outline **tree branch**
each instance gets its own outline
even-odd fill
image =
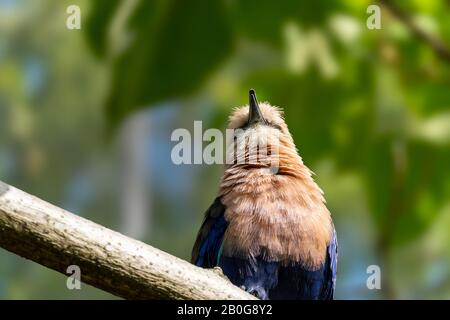
[[[253,297],[232,284],[226,277],[212,270],[202,269],[169,254],[101,226],[50,204],[4,183],[0,181],[0,246],[21,256],[64,274],[70,265],[78,265],[81,270],[81,281],[121,297],[132,299],[252,299]]]
[[[392,1],[388,0],[379,0],[380,3],[385,7],[407,27],[416,37],[428,44],[437,55],[446,61],[450,62],[450,48],[439,38],[434,35],[427,32],[418,27],[411,18],[396,5]]]

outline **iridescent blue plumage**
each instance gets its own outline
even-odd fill
[[[192,253],[192,261],[195,265],[206,268],[211,268],[217,266],[219,260],[223,237],[227,226],[224,216],[224,207],[221,203],[219,198],[217,198],[205,214],[205,218],[197,237]]]
[[[206,268],[211,268],[217,266],[221,267],[225,275],[236,285],[262,299],[299,299],[328,300],[333,299],[337,266],[337,241],[335,231],[328,247],[324,264],[316,271],[294,262],[290,265],[284,266],[279,262],[266,260],[260,256],[255,258],[232,257],[221,255],[222,239],[228,225],[224,217],[225,208],[218,197],[207,212],[192,253],[192,261],[195,265]]]

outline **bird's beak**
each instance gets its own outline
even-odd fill
[[[249,92],[249,112],[248,125],[259,123],[266,123],[266,122],[263,116],[259,107],[255,91],[252,88]]]

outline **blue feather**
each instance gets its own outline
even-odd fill
[[[192,252],[192,262],[199,267],[211,268],[217,265],[222,245],[223,236],[228,224],[224,217],[225,208],[220,201],[218,197],[207,212]]]
[[[192,261],[195,265],[206,268],[220,266],[232,283],[243,288],[261,299],[317,299],[328,300],[333,299],[337,268],[337,240],[335,230],[327,250],[324,263],[318,270],[312,270],[305,267],[300,263],[293,262],[291,265],[285,266],[276,261],[267,261],[262,256],[245,258],[232,257],[222,254],[223,246],[223,237],[228,224],[224,216],[225,208],[218,197],[207,212],[192,252]]]

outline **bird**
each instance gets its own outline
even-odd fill
[[[337,269],[338,245],[335,227],[325,201],[323,192],[313,179],[313,173],[303,162],[285,121],[282,109],[267,102],[259,103],[255,92],[252,88],[249,92],[249,104],[242,107],[235,108],[230,116],[228,128],[236,132],[226,151],[227,157],[233,152],[232,161],[226,161],[217,197],[206,212],[192,250],[191,263],[203,268],[220,268],[225,276],[235,285],[260,299],[267,300],[332,300],[334,296]],[[266,157],[259,157],[260,152],[258,148],[236,145],[240,142],[252,140],[266,145]]]

